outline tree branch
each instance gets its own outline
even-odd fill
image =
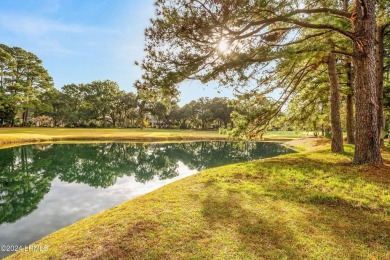
[[[269,46],[274,47],[284,47],[300,43],[312,38],[318,37],[330,33],[328,32],[332,32],[330,30],[328,31],[322,32],[320,33],[307,36],[304,38],[296,41],[285,43],[287,44],[268,44]]]
[[[260,25],[269,24],[280,21],[284,21],[288,18],[298,14],[309,14],[324,13],[328,13],[336,15],[340,17],[349,19],[352,15],[350,13],[335,9],[325,8],[319,8],[317,9],[298,9],[284,15],[266,19],[258,21],[254,21],[249,23],[243,28],[235,33],[237,34],[241,34],[246,31],[250,29],[251,27]]]
[[[355,40],[356,37],[355,36],[352,32],[340,29],[330,25],[313,24],[305,21],[301,21],[294,19],[287,19],[283,21],[295,24],[306,28],[319,29],[327,29],[338,32],[343,35],[351,39],[351,40]]]
[[[356,56],[353,54],[354,53],[344,51],[334,50],[331,52],[344,55],[352,57]]]

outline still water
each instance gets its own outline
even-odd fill
[[[228,164],[276,156],[282,154],[288,153],[292,151],[276,143],[255,142],[248,143],[213,141],[213,142],[163,143],[109,143],[87,144],[40,144],[23,146],[0,150],[0,245],[12,245],[23,246],[28,245],[46,235],[86,217],[112,207],[125,201],[156,189],[166,184],[195,173],[204,169]],[[13,253],[0,251],[0,258]]]

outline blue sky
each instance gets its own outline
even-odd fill
[[[134,61],[140,61],[144,55],[144,37],[143,33],[154,13],[153,0],[0,0],[0,41],[7,45],[20,47],[36,54],[43,62],[44,66],[53,78],[56,88],[60,89],[63,85],[73,83],[86,83],[95,80],[102,80],[109,79],[117,82],[122,90],[133,91],[132,84],[142,75],[142,71],[134,65]],[[181,104],[185,104],[191,100],[204,96],[212,97],[217,96],[225,96],[232,97],[231,91],[223,89],[221,94],[212,86],[203,86],[196,82],[185,82],[181,87]]]

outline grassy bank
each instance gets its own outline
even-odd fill
[[[254,162],[231,165],[207,170],[179,181],[62,229],[36,242],[35,245],[48,248],[47,252],[18,252],[9,259],[199,259],[373,259],[390,259],[390,151],[383,152],[387,164],[380,168],[351,165],[352,146],[346,146],[347,153],[340,155],[329,153],[329,142],[317,139],[307,139],[303,141],[295,141],[289,144],[299,148],[302,152]]]
[[[9,146],[13,144],[55,141],[93,141],[158,141],[181,140],[222,140],[226,139],[226,136],[219,135],[217,131],[195,131],[148,129],[143,130],[139,129],[105,129],[65,128],[0,128],[0,146]]]
[[[0,128],[0,148],[4,148],[24,143],[59,141],[133,141],[159,141],[182,140],[226,140],[228,136],[221,135],[216,131],[175,130],[153,129],[146,129],[142,130],[138,129],[106,129],[64,128]],[[304,137],[308,134],[305,132],[293,132],[285,131],[283,132],[269,132],[265,137],[266,140],[289,140]]]

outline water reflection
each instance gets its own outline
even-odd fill
[[[161,180],[173,178],[179,175],[179,161],[190,169],[198,171],[207,168],[233,163],[274,156],[289,152],[285,147],[272,143],[242,143],[220,142],[192,142],[190,143],[143,144],[127,143],[80,144],[47,144],[24,146],[0,150],[0,224],[14,222],[24,216],[29,214],[37,208],[39,203],[50,190],[52,181],[56,178],[66,183],[83,183],[96,188],[107,188],[116,183],[118,179],[127,176],[132,176],[137,182],[146,183],[156,177]]]
[[[193,142],[189,143],[142,144],[126,143],[82,144],[46,144],[23,146],[8,149],[0,150],[0,244],[25,246],[63,227],[132,198],[151,191],[177,179],[187,176],[204,169],[236,162],[240,162],[279,155],[291,151],[280,145],[272,143],[240,143],[218,142]],[[0,259],[12,252],[0,252]]]

